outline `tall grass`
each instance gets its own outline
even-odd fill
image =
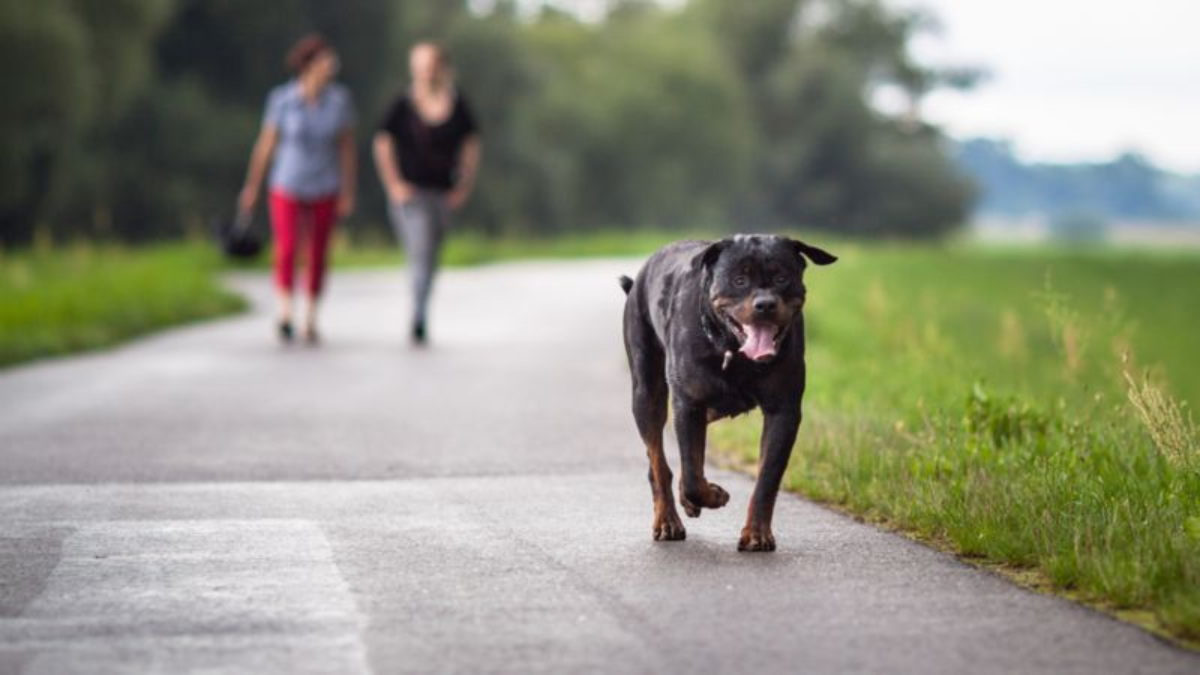
[[[0,365],[106,346],[169,325],[222,315],[242,308],[245,302],[220,288],[213,272],[221,266],[217,254],[201,244],[180,244],[139,249],[78,244],[60,248],[0,253]]]
[[[1200,257],[1053,252],[1004,252],[956,249],[850,247],[836,266],[810,272],[809,379],[805,422],[785,484],[791,489],[899,527],[968,556],[1022,570],[1052,586],[1186,640],[1200,640],[1200,467],[1197,432],[1183,401],[1200,399],[1200,365],[1194,357],[1200,320]],[[747,466],[757,452],[758,420],[742,418],[714,429],[713,445]]]

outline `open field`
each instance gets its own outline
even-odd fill
[[[1200,364],[1196,358],[1200,313],[1200,256],[1139,253],[842,246],[838,265],[809,272],[809,382],[804,423],[785,485],[792,489],[988,563],[1000,563],[1027,583],[1048,585],[1188,641],[1200,639],[1200,443],[1184,401],[1200,401]],[[758,419],[750,416],[716,426],[712,443],[736,463],[750,467],[757,456]]]

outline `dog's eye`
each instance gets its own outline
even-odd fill
[[[743,275],[740,275],[733,278],[732,282],[735,288],[743,288],[748,285],[749,281],[747,277]]]
[[[781,286],[789,283],[790,279],[788,275],[780,273],[776,276],[775,280],[776,284]]]

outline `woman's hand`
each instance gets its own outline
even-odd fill
[[[376,132],[373,142],[373,152],[379,177],[387,195],[389,203],[399,205],[413,198],[414,190],[412,186],[404,181],[399,171],[395,148],[392,137],[387,132]]]
[[[469,189],[458,187],[447,193],[446,200],[447,207],[452,211],[458,211],[464,206],[469,196]]]
[[[352,127],[346,127],[338,137],[339,166],[341,183],[336,208],[336,215],[339,220],[347,218],[354,211],[356,198],[357,164],[357,154]]]
[[[412,187],[404,181],[396,180],[387,184],[387,192],[389,201],[394,204],[401,204],[407,202],[413,197],[414,191]]]
[[[246,184],[239,195],[238,204],[240,210],[244,213],[249,213],[253,211],[257,203],[259,188]]]
[[[239,208],[245,213],[252,212],[257,203],[260,189],[269,163],[272,156],[278,140],[278,129],[274,124],[266,123],[260,132],[251,154],[250,164],[244,186],[239,196],[238,203]]]
[[[477,134],[473,134],[464,141],[459,155],[460,175],[457,183],[447,196],[447,206],[453,211],[459,210],[467,201],[472,191],[481,160],[482,146]]]
[[[356,201],[355,196],[352,192],[343,192],[339,194],[336,211],[338,219],[344,219],[350,216],[354,210]]]

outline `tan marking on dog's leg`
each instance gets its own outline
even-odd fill
[[[647,444],[647,452],[650,464],[650,478],[654,501],[654,511],[653,536],[656,541],[667,541],[682,540],[686,538],[686,531],[675,507],[671,484],[672,476],[660,439],[658,443]]]

